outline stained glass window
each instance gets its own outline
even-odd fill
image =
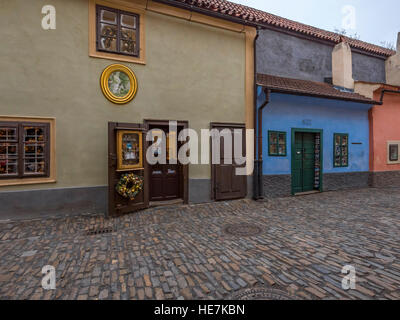
[[[286,139],[286,132],[270,131],[268,133],[269,154],[271,156],[286,156],[287,152]]]
[[[334,167],[348,167],[348,163],[349,155],[348,157],[349,138],[348,134],[334,134]]]
[[[13,122],[7,123],[0,122],[0,178],[4,178],[42,176],[48,175],[49,155],[48,151],[49,143],[48,133],[49,129],[48,124],[33,124]]]
[[[139,15],[101,6],[97,6],[97,50],[139,57]]]
[[[17,127],[11,126],[2,126],[0,129],[0,176],[13,176],[17,175],[18,169],[18,146],[17,141],[18,143]]]

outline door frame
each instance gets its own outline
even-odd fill
[[[319,133],[321,142],[320,145],[320,169],[321,167],[320,176],[320,184],[319,191],[322,192],[323,190],[323,149],[324,151],[323,144],[323,129],[318,129],[296,128],[292,128],[291,131],[291,194],[295,196],[294,187],[294,175],[293,173],[294,169],[294,165],[295,143],[295,137],[296,133],[300,132],[303,133]]]
[[[116,177],[118,174],[116,170],[117,162],[116,137],[118,130],[126,130],[141,131],[145,136],[146,132],[146,128],[143,124],[137,123],[108,122],[108,169],[107,167],[108,175],[108,203],[106,215],[107,218],[114,217],[140,210],[145,209],[149,207],[149,185],[148,168],[147,161],[145,161],[145,155],[147,150],[147,146],[144,143],[142,148],[143,168],[138,170],[143,172],[144,183],[143,194],[143,201],[133,203],[130,207],[128,206],[117,208],[115,198],[116,192],[115,188],[116,182]]]
[[[211,186],[210,190],[211,194],[211,200],[216,200],[216,175],[215,171],[216,169],[216,165],[212,164],[212,137],[210,137],[210,153],[211,175],[211,180],[210,182]],[[242,129],[246,130],[246,124],[242,123],[231,123],[215,122],[211,122],[210,124],[210,128],[211,130],[215,128],[235,128]],[[247,195],[248,192],[247,179],[248,176],[246,176],[245,194]],[[245,144],[246,156],[247,158],[247,155],[246,142],[247,144],[246,137],[244,139]]]
[[[178,127],[183,127],[183,129],[188,129],[189,127],[189,121],[185,120],[170,120],[150,119],[144,119],[144,124],[148,133],[149,129],[149,126],[168,126],[170,121],[176,121]],[[181,164],[182,168],[182,177],[181,179],[183,184],[182,199],[185,205],[189,203],[189,166],[188,164],[184,165]],[[146,151],[150,144],[144,137],[144,138],[144,143],[146,146]],[[149,191],[150,193],[150,188]]]

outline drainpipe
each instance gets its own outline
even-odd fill
[[[264,197],[263,184],[263,124],[263,120],[262,113],[263,115],[263,110],[270,100],[270,93],[271,93],[270,89],[265,89],[266,99],[264,103],[258,108],[257,113],[258,123],[257,138],[258,144],[257,151],[258,177],[257,175],[258,188],[258,199],[263,199]]]
[[[257,125],[257,116],[256,118],[257,112],[257,47],[256,49],[257,40],[259,36],[259,28],[256,28],[256,36],[254,40],[254,128],[256,131]],[[253,180],[253,198],[254,200],[258,200],[260,195],[259,188],[259,169],[258,158],[256,154],[256,153],[254,153],[254,161]],[[254,152],[257,150],[257,140],[258,139],[254,138]]]
[[[393,90],[383,89],[381,92],[380,103],[383,104],[383,100],[385,92],[386,93],[396,93],[400,94],[400,91]]]

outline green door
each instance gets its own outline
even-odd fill
[[[305,192],[314,190],[315,170],[315,134],[306,132],[295,132],[295,143],[294,154],[291,156],[294,157],[293,166],[293,189],[294,193]]]

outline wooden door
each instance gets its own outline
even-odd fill
[[[242,131],[242,153],[244,157],[246,154],[246,142],[245,125],[239,124],[225,124],[211,124],[212,129],[216,129],[220,132],[225,129],[227,129],[231,132],[232,142],[232,150],[231,164],[227,163],[225,156],[225,147],[224,138],[221,136],[220,145],[220,164],[212,164],[212,195],[214,200],[226,200],[237,199],[246,197],[247,191],[247,175],[237,175],[236,169],[245,167],[245,164],[237,165],[238,159],[235,159],[233,133],[235,129]],[[211,141],[211,149],[212,153],[215,152],[213,149]]]
[[[176,199],[180,198],[180,170],[179,165],[163,164],[158,164],[150,166],[150,177],[151,181],[150,200],[153,201],[164,201]]]
[[[149,207],[149,191],[148,168],[145,157],[147,146],[145,136],[147,132],[146,128],[143,124],[121,123],[110,123],[108,125],[108,175],[109,179],[108,188],[109,192],[108,201],[109,202],[108,209],[108,216],[117,216],[123,214],[128,213],[147,208]],[[143,143],[142,158],[143,168],[139,170],[125,171],[117,171],[117,149],[116,142],[118,130],[130,130],[141,131],[143,134]],[[143,191],[137,195],[137,196],[133,201],[122,197],[116,192],[115,188],[122,174],[126,173],[131,172],[141,176],[144,180]]]
[[[292,178],[293,184],[293,192],[296,193],[306,192],[314,190],[315,176],[315,133],[297,132],[295,133],[294,154],[291,156],[294,157],[293,165],[294,165],[292,172],[293,176]]]
[[[167,142],[165,144],[166,148],[165,152],[168,154],[166,156],[167,164],[157,164],[149,166],[150,186],[150,201],[165,201],[183,198],[182,190],[181,186],[182,178],[182,167],[179,163],[177,164],[170,164],[169,161],[170,160],[168,138],[171,133],[169,133],[169,128],[165,126],[161,126],[157,125],[159,126],[155,126],[157,130],[162,130],[167,138]],[[172,133],[175,137],[179,133],[179,129],[183,129],[178,127],[178,133]],[[151,125],[149,129],[154,129]],[[179,142],[178,147],[179,149]],[[163,152],[162,150],[159,151]],[[176,154],[177,156],[177,149]]]

